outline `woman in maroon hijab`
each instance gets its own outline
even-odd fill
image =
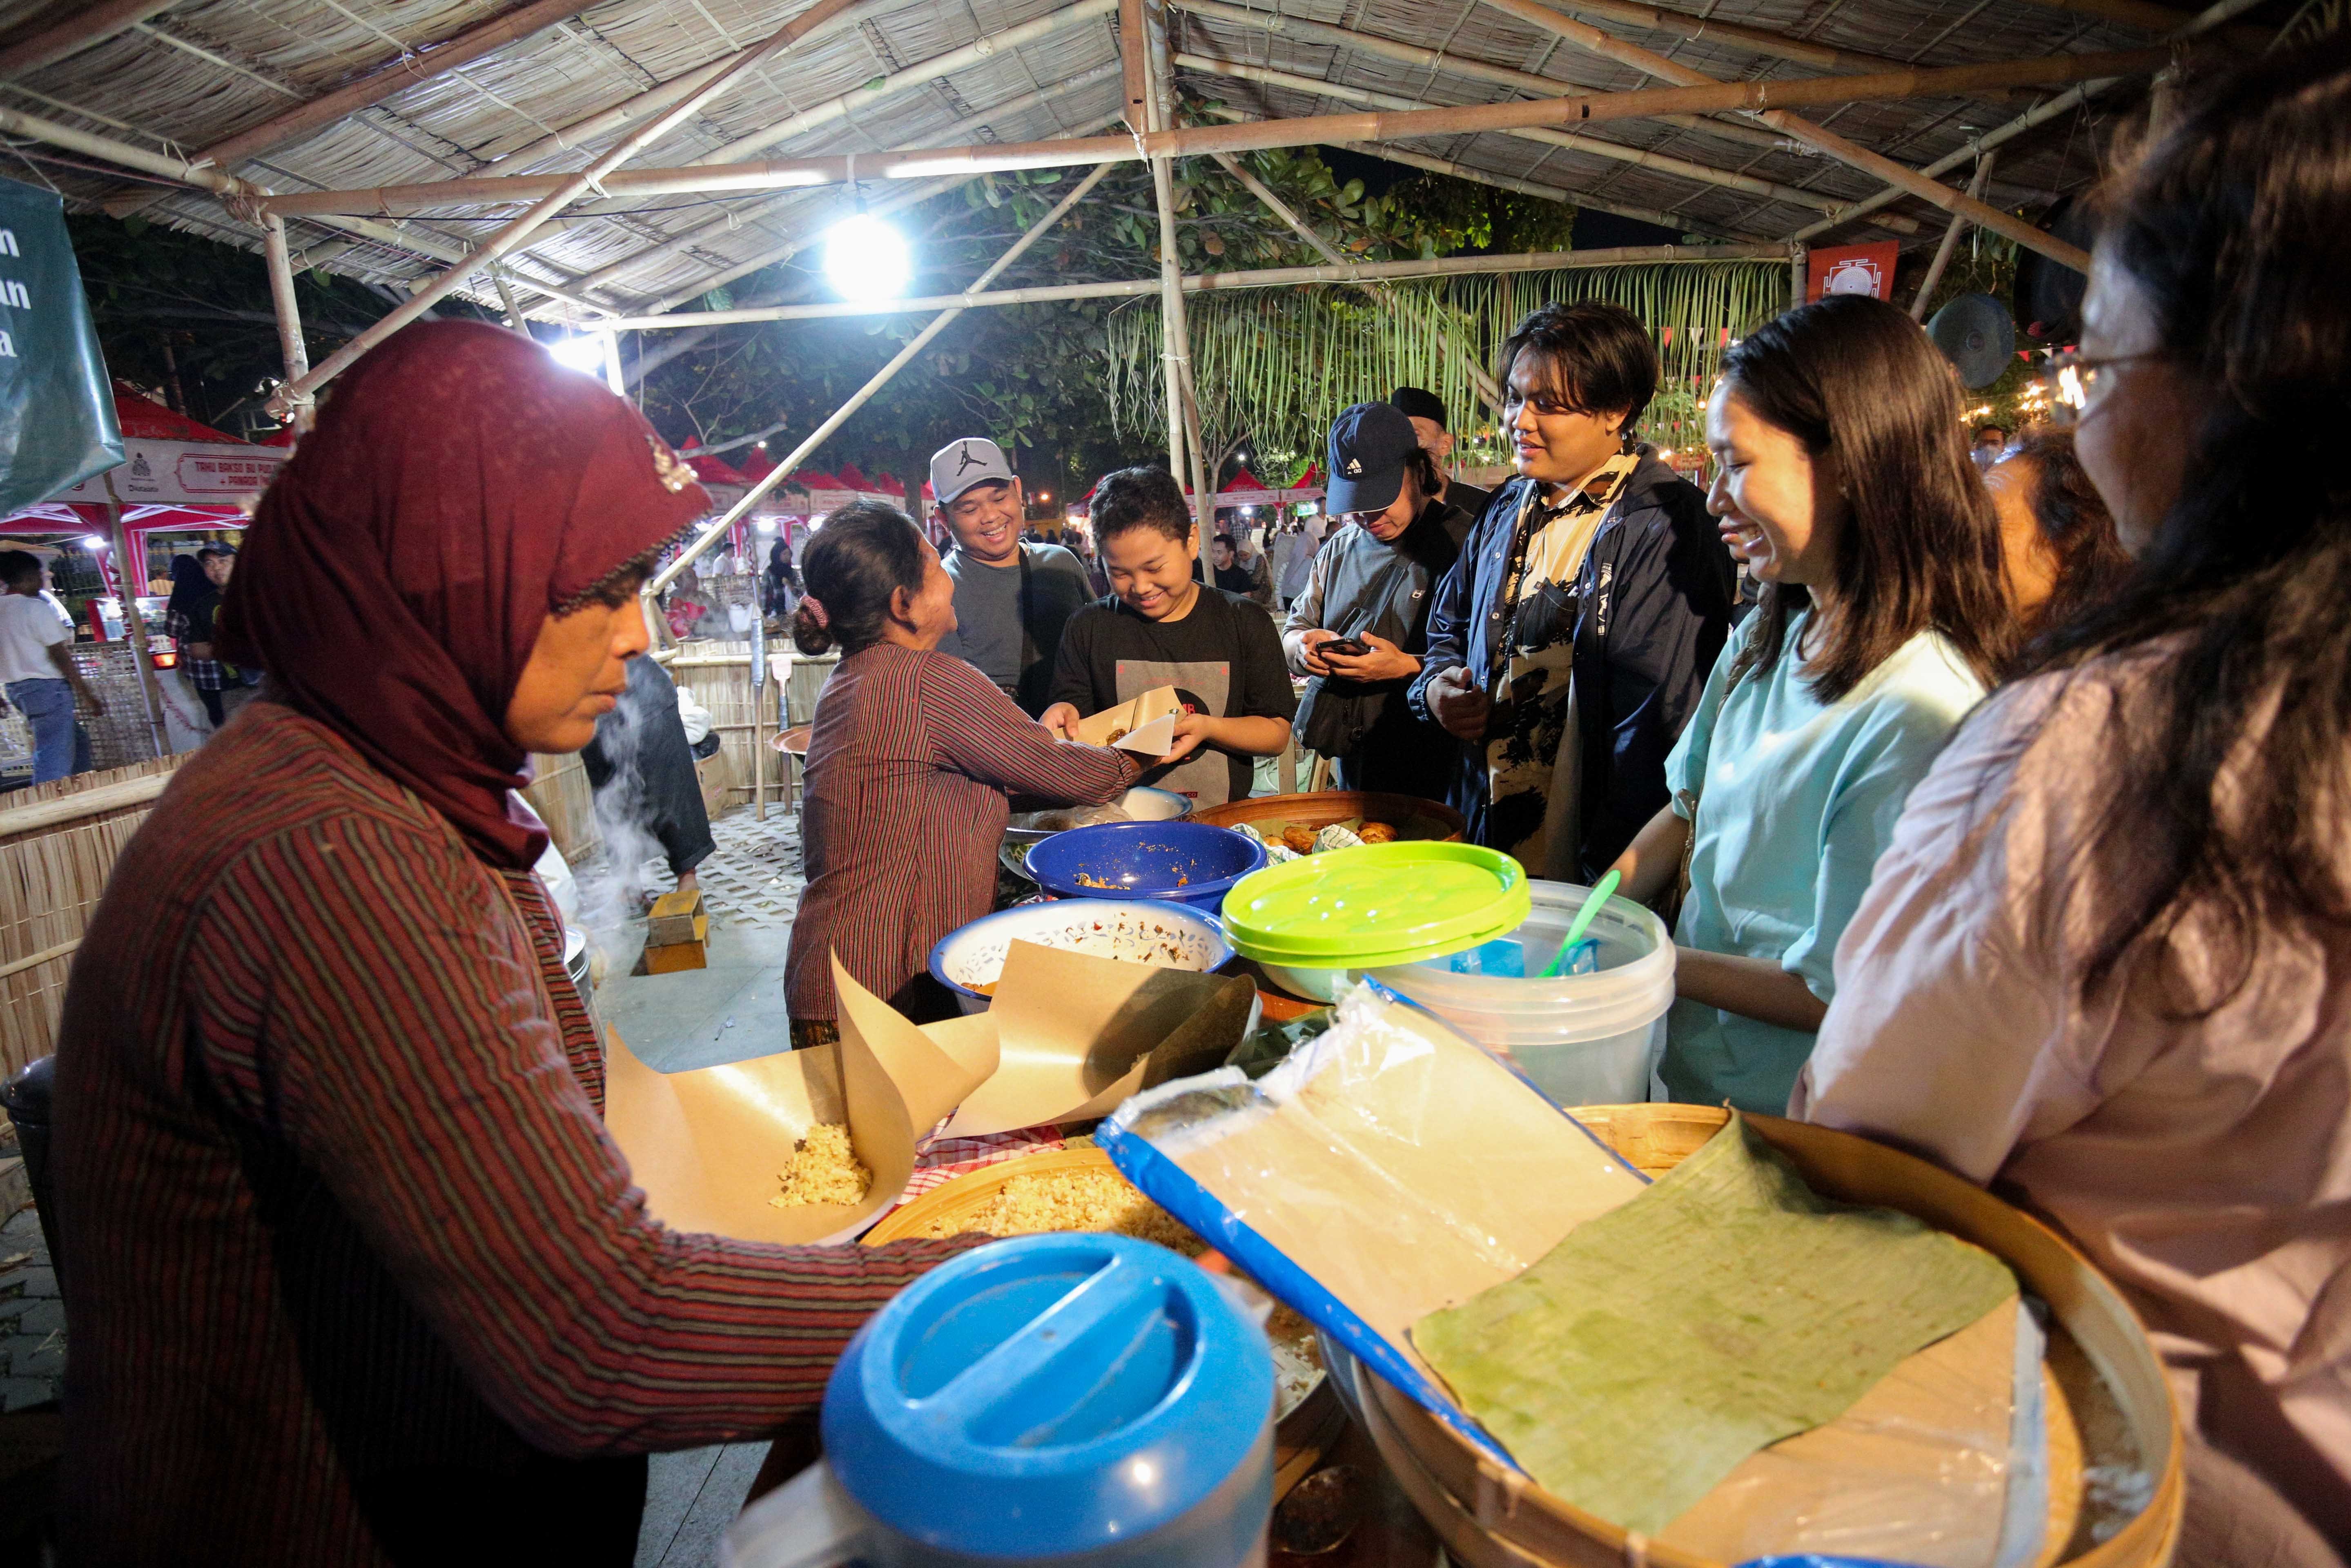
[[[515,334],[475,323],[432,323],[396,335],[348,374],[262,506],[222,614],[227,656],[270,671],[271,685],[180,771],[124,855],[77,959],[59,1034],[55,1157],[70,1354],[61,1530],[71,1562],[245,1564],[632,1561],[647,1452],[762,1436],[814,1402],[846,1337],[904,1281],[968,1243],[795,1249],[667,1231],[650,1217],[601,1120],[601,1043],[562,967],[559,925],[530,871],[545,835],[513,799],[529,753],[579,750],[646,643],[635,594],[656,549],[707,507],[684,466],[629,405]]]

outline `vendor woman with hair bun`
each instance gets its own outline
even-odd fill
[[[955,1001],[926,972],[929,950],[941,937],[988,912],[1011,791],[1082,805],[1113,801],[1139,777],[1139,760],[1123,751],[1058,741],[977,668],[936,648],[956,623],[953,580],[908,516],[881,502],[862,501],[830,515],[801,563],[807,592],[794,614],[793,641],[811,655],[838,646],[844,656],[820,697],[808,754],[803,831],[808,880],[790,942],[786,986],[796,1047],[832,1040],[837,1006],[830,960],[835,951],[856,980],[920,1022],[953,1014]]]

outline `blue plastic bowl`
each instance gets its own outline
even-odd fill
[[[1234,883],[1268,863],[1264,843],[1234,830],[1187,821],[1093,824],[1063,831],[1031,847],[1026,861],[1030,876],[1048,891],[1063,897],[1163,900],[1217,911]]]

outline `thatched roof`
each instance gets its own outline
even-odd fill
[[[445,70],[439,44],[529,6],[481,0],[185,0],[100,41],[0,82],[0,106],[189,157],[376,72],[405,70],[399,91],[264,150],[223,161],[228,171],[278,192],[402,184],[469,173],[575,171],[622,133],[612,130],[536,157],[511,153],[767,36],[806,7],[803,0],[605,0]],[[986,141],[1030,141],[1097,131],[1122,107],[1114,5],[1061,0],[875,0],[815,35],[649,150],[638,162],[674,167],[711,156],[885,76],[889,89],[748,154],[768,158]],[[1823,215],[1794,193],[1846,201],[1872,194],[1880,182],[1729,116],[1688,123],[1611,121],[1579,135],[1767,182],[1771,195],[1504,132],[1426,139],[1405,150],[1628,210],[1658,212],[1696,232],[1781,239]],[[628,310],[673,297],[821,229],[851,199],[839,186],[746,196],[670,195],[585,204],[535,237],[512,270],[561,287],[665,242],[671,248],[595,284],[596,298]],[[1932,67],[2147,46],[2153,32],[2094,15],[2163,16],[2139,0],[1662,0],[1671,9],[1871,57]],[[1497,101],[1529,91],[1284,28],[1243,24],[1212,5],[1167,13],[1186,87],[1256,119],[1327,113],[1369,100],[1438,106]],[[1245,0],[1261,18],[1320,24],[1541,78],[1562,94],[1658,85],[1481,0]],[[1851,104],[1813,117],[1868,148],[1917,168],[2063,89],[2052,87],[1980,98]],[[69,166],[49,152],[46,162],[0,157],[0,172],[51,181],[78,204],[124,204],[143,192],[148,216],[256,248],[258,232],[208,194]],[[1554,8],[1725,81],[1833,74],[1710,32],[1693,39],[1619,19],[1625,1]],[[2082,187],[2095,173],[2093,141],[2077,117],[2064,118],[2003,150],[1990,198],[2001,205],[2038,203]],[[298,217],[288,222],[297,258],[384,284],[432,276],[443,262]],[[0,47],[75,15],[106,8],[72,0],[0,0]],[[428,246],[479,242],[517,207],[410,220]],[[994,48],[931,80],[920,68],[1029,24],[1027,42]],[[1944,219],[1925,203],[1908,198],[1884,210],[1930,240]],[[1863,219],[1837,237],[1885,238]],[[1237,79],[1217,63],[1253,68],[1261,80]]]

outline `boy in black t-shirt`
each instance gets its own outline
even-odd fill
[[[1069,739],[1081,718],[1162,686],[1175,685],[1184,705],[1170,753],[1143,781],[1185,794],[1204,807],[1248,797],[1255,758],[1287,749],[1296,702],[1273,621],[1249,600],[1197,581],[1198,536],[1177,483],[1165,471],[1137,466],[1110,474],[1095,488],[1092,509],[1096,543],[1113,594],[1075,612],[1065,626],[1043,725]]]

